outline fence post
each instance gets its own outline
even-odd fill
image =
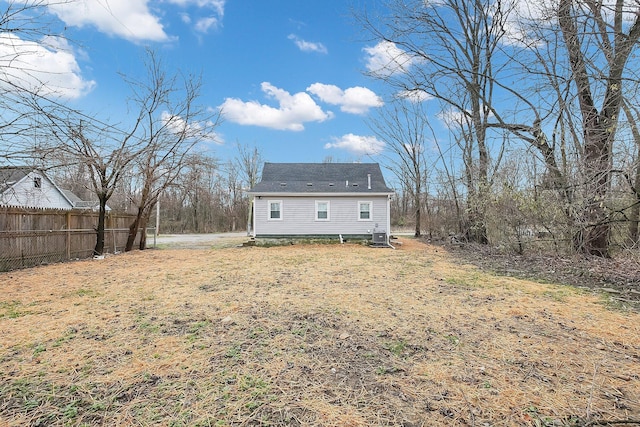
[[[66,227],[67,231],[66,236],[66,256],[67,260],[71,260],[71,211],[67,211],[69,212],[66,212]]]
[[[19,244],[18,246],[19,252],[21,259],[21,266],[24,267],[24,251],[23,242],[24,238],[19,238],[18,240]],[[26,217],[25,213],[20,215],[19,224],[19,231],[23,231],[24,229],[24,218]]]

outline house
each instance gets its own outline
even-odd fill
[[[61,189],[43,170],[31,167],[20,166],[22,167],[6,166],[0,168],[0,206],[12,206],[32,208],[43,208],[68,210],[73,209],[97,209],[97,202],[82,200],[69,190]]]
[[[43,170],[29,167],[9,167],[0,167],[0,205],[15,206],[34,208],[74,209],[74,204],[64,193],[46,174]]]
[[[265,163],[260,182],[249,191],[252,201],[252,217],[250,234],[255,238],[294,238],[371,239],[374,232],[388,242],[390,231],[390,201],[393,191],[386,184],[379,165],[375,163]]]

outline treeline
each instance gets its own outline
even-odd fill
[[[155,227],[157,214],[159,213],[159,232],[164,234],[181,233],[206,233],[240,231],[246,230],[249,215],[250,201],[246,193],[259,177],[262,161],[258,148],[238,145],[236,157],[223,162],[215,158],[199,153],[193,153],[185,157],[180,173],[173,182],[160,193],[157,199],[157,205],[151,206],[148,226]],[[81,198],[88,200],[95,198],[90,177],[85,166],[81,164],[71,166],[50,168],[48,172],[62,188],[69,189]],[[126,177],[115,189],[108,203],[108,208],[118,212],[135,214],[137,210],[136,200],[140,198],[141,189],[137,184],[136,174],[140,172],[133,167],[123,173]]]
[[[395,174],[400,197],[394,204],[397,219],[413,223],[415,234],[437,235],[524,252],[530,247],[606,257],[622,249],[639,247],[640,191],[640,77],[635,59],[640,45],[640,4],[636,1],[565,0],[542,2],[441,0],[437,2],[386,0],[369,16],[365,10],[359,17],[362,24],[379,42],[375,47],[376,61],[367,71],[389,88],[389,101],[371,127],[387,145],[386,164]]]

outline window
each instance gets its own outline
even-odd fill
[[[33,180],[34,188],[38,188],[38,189],[42,187],[42,184],[41,177],[34,177]]]
[[[329,221],[330,217],[329,216],[329,201],[316,201],[315,204],[315,210],[316,214],[315,219],[318,221]]]
[[[268,204],[269,208],[268,217],[269,220],[281,220],[282,218],[282,202],[280,201],[269,201]]]
[[[358,202],[358,208],[359,214],[358,219],[366,221],[367,220],[371,220],[372,218],[372,202]]]

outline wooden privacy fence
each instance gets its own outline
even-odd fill
[[[93,211],[76,210],[35,209],[11,207],[0,207],[0,272],[43,264],[91,257],[96,243],[97,235],[98,213]],[[128,227],[134,220],[134,215],[108,213],[105,222],[105,253],[114,253],[124,250],[128,235]],[[139,232],[134,246],[137,247],[140,237]]]

